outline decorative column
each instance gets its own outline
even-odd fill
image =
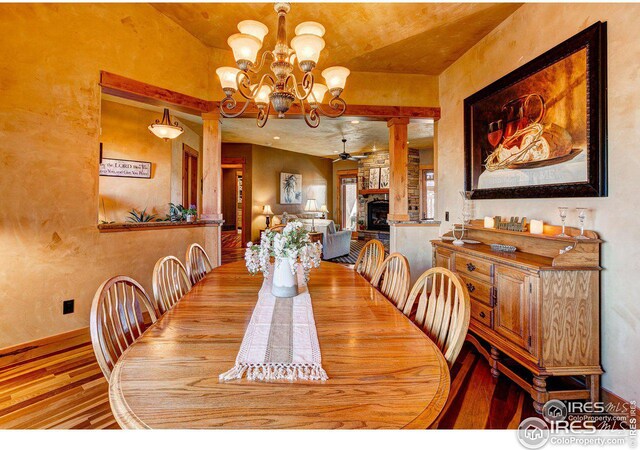
[[[409,221],[408,206],[408,145],[407,143],[409,118],[392,118],[387,122],[389,130],[389,159],[390,169],[389,192],[389,211],[388,220],[394,222]]]
[[[221,147],[221,138],[220,115],[218,111],[212,111],[203,114],[203,137],[202,160],[203,173],[202,184],[202,207],[201,220],[212,221],[208,226],[205,235],[205,248],[211,259],[214,266],[220,265],[221,259],[221,244],[220,225],[223,219],[221,209],[222,173],[221,164],[222,160]]]

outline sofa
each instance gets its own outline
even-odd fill
[[[323,232],[323,259],[327,260],[350,254],[350,246],[352,231],[350,230],[338,231],[337,232],[333,220],[321,219],[314,219],[316,232]],[[306,230],[311,231],[312,225],[312,219],[296,219],[304,224]]]

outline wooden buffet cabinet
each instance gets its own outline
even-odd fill
[[[567,227],[568,238],[555,237],[560,232],[559,227],[546,226],[542,235],[495,229],[484,229],[482,221],[474,220],[467,228],[464,239],[477,240],[483,243],[455,246],[450,241],[432,240],[434,265],[447,268],[461,276],[471,295],[471,320],[467,340],[472,343],[489,362],[494,378],[503,373],[531,394],[535,410],[540,413],[544,404],[550,399],[582,399],[599,400],[600,362],[600,316],[599,309],[600,241],[593,231],[584,231],[589,240],[579,240],[573,237],[580,233],[577,229]],[[512,245],[518,247],[515,253],[496,252],[491,250],[489,243]]]

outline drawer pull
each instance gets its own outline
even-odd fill
[[[485,314],[484,312],[480,312],[479,315],[481,318],[485,318]]]
[[[476,288],[475,287],[472,283],[466,283],[467,288],[470,293],[474,292]]]
[[[475,266],[471,263],[467,263],[466,265],[467,269],[469,272],[473,272],[476,268],[476,266]]]

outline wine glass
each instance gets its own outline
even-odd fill
[[[559,215],[561,219],[562,227],[562,232],[559,234],[555,236],[559,237],[569,237],[565,232],[565,224],[567,216],[568,208],[569,207],[558,207]]]
[[[502,120],[499,120],[489,123],[489,131],[487,137],[489,142],[493,148],[496,148],[501,141],[503,136]]]
[[[579,224],[580,230],[580,235],[575,238],[577,239],[590,239],[584,235],[584,224],[586,217],[588,209],[581,207],[576,208],[576,209],[578,213]]]

